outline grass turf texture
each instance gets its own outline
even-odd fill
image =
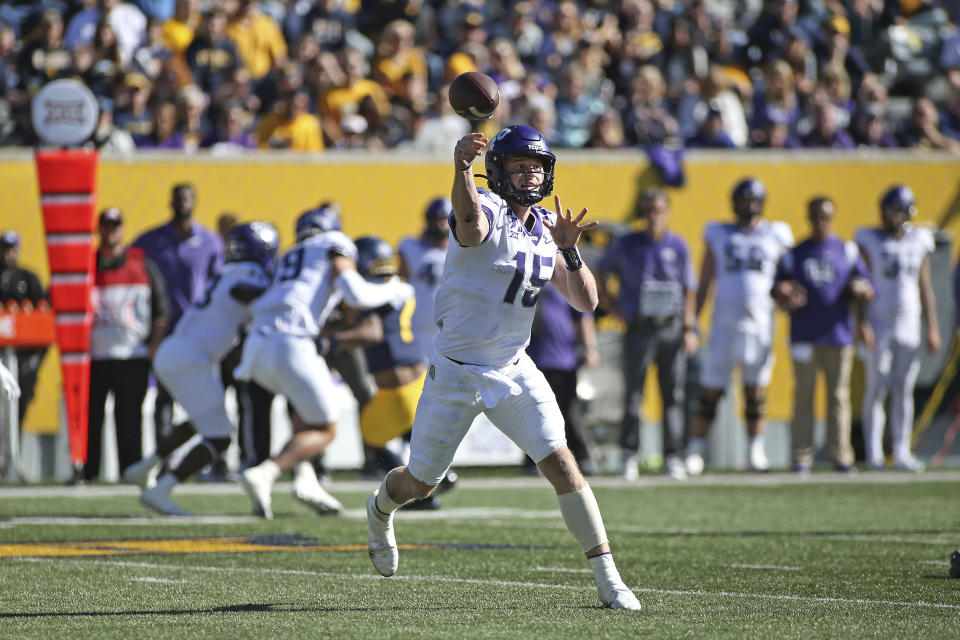
[[[960,473],[923,477],[888,474],[889,482],[875,482],[873,473],[838,481],[816,474],[813,482],[797,483],[775,473],[745,484],[735,476],[685,484],[628,485],[605,479],[594,482],[621,573],[645,606],[640,613],[600,609],[589,568],[560,519],[555,497],[544,481],[465,479],[455,491],[443,496],[444,512],[399,514],[397,525],[399,543],[444,547],[402,551],[398,575],[387,580],[376,575],[365,553],[366,528],[362,507],[370,486],[352,483],[331,489],[349,510],[345,516],[317,518],[282,491],[274,492],[275,521],[244,518],[250,504],[237,486],[205,494],[203,485],[193,485],[176,500],[194,513],[225,516],[217,521],[152,518],[129,488],[71,491],[69,496],[50,496],[13,488],[0,490],[0,636],[22,638],[154,637],[453,638],[599,637],[960,638],[960,580],[947,579],[949,553],[960,545]],[[2,557],[12,543],[204,538],[216,536],[283,545],[360,545],[359,550],[288,550],[220,553],[145,553],[33,558]]]

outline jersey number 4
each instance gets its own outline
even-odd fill
[[[516,262],[516,270],[503,299],[503,303],[514,304],[521,286],[528,282],[521,299],[521,304],[525,307],[532,307],[536,304],[542,287],[549,281],[540,277],[541,268],[553,266],[553,257],[543,257],[537,254],[533,254],[533,272],[529,279],[525,281],[526,253],[519,250],[512,259]]]

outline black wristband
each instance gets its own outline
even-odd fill
[[[559,252],[563,258],[567,268],[570,271],[578,271],[583,267],[583,263],[577,247],[576,246],[564,249],[559,249]]]

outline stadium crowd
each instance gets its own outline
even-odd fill
[[[502,98],[496,122],[486,123],[492,133],[505,123],[527,123],[541,130],[555,147],[820,148],[903,147],[960,151],[960,3],[942,0],[470,0],[132,0],[14,0],[0,4],[0,145],[34,145],[29,99],[46,81],[64,77],[81,78],[97,95],[102,113],[94,142],[104,150],[129,153],[138,149],[209,150],[230,155],[259,148],[300,150],[409,148],[448,151],[469,125],[452,112],[444,95],[448,82],[462,71],[481,70],[497,80]]]

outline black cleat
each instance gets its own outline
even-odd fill
[[[951,559],[950,577],[960,579],[960,550],[956,550],[951,554],[950,561]]]
[[[445,493],[453,489],[458,479],[458,475],[455,471],[449,470],[437,486],[436,491],[439,494]]]

